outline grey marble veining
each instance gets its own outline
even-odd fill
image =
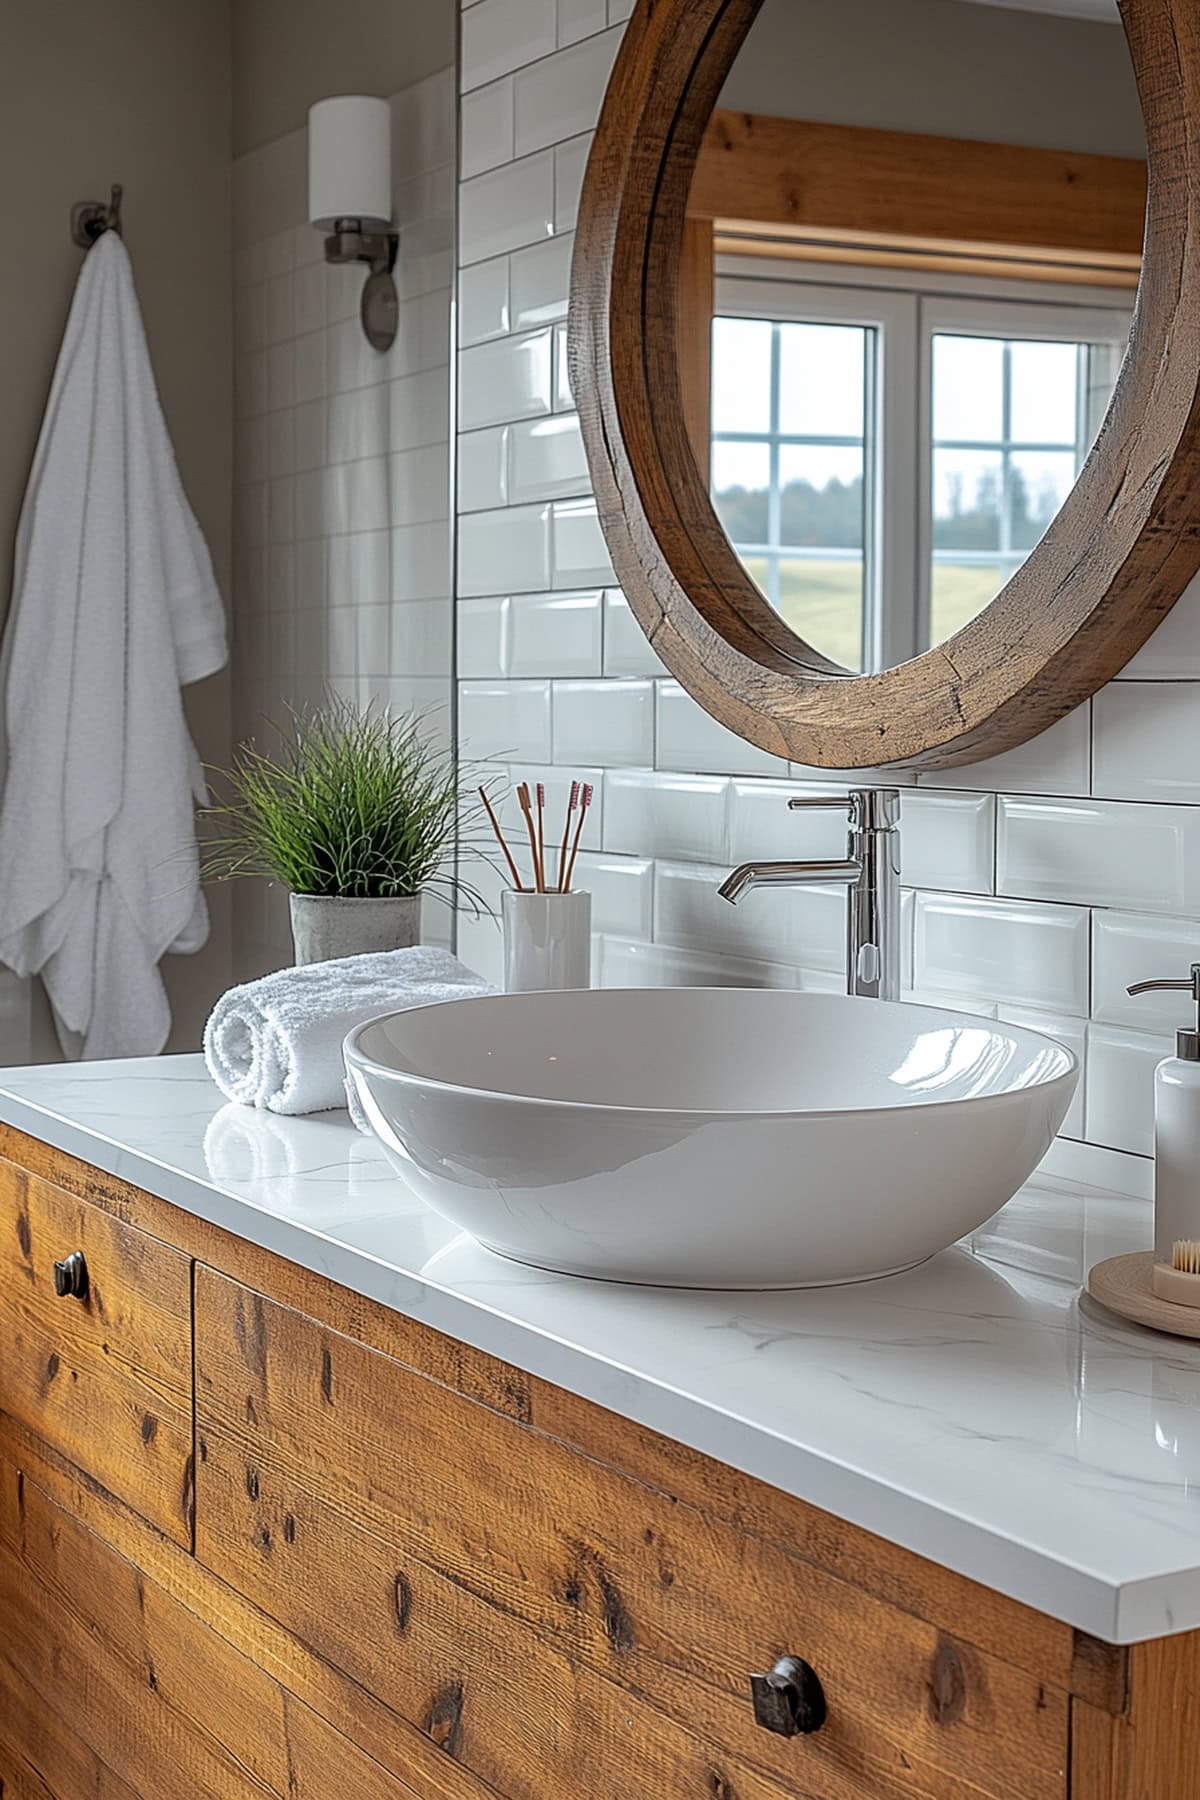
[[[1200,1626],[1200,1347],[1121,1325],[1078,1296],[1085,1269],[1104,1256],[1150,1245],[1151,1221],[1147,1204],[1058,1182],[1033,1182],[974,1238],[904,1275],[847,1288],[768,1294],[675,1292],[574,1280],[501,1261],[424,1208],[341,1112],[290,1121],[222,1105],[197,1056],[0,1072],[0,1118],[227,1230],[1105,1639],[1127,1642]]]

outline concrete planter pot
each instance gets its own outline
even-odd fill
[[[352,898],[290,894],[291,921],[297,966],[358,955],[410,947],[420,942],[421,895],[390,898]]]

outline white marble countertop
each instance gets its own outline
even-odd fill
[[[853,1287],[765,1295],[676,1292],[573,1280],[508,1263],[478,1247],[409,1194],[372,1142],[356,1135],[342,1112],[289,1121],[223,1105],[198,1056],[0,1071],[0,1119],[237,1235],[1109,1641],[1129,1642],[1200,1626],[1200,1348],[1123,1325],[1078,1297],[1086,1267],[1105,1256],[1150,1245],[1148,1204],[1059,1182],[1032,1183],[977,1236],[911,1273]]]

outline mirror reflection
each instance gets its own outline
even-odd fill
[[[709,128],[692,187],[680,317],[688,426],[728,537],[764,595],[801,637],[848,669],[865,671],[901,662],[956,631],[998,595],[1061,509],[1101,427],[1126,348],[1139,267],[1145,174],[1141,118],[1126,44],[1111,0],[1072,0],[1072,16],[971,0],[768,0],[742,50]]]

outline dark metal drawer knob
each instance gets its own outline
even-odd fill
[[[814,1669],[802,1659],[784,1655],[766,1674],[751,1674],[750,1681],[756,1722],[765,1729],[786,1736],[814,1733],[821,1728],[827,1718],[827,1706],[822,1684]]]
[[[88,1287],[88,1273],[85,1259],[82,1251],[73,1251],[65,1258],[54,1263],[53,1272],[55,1294],[60,1297],[85,1298]]]

